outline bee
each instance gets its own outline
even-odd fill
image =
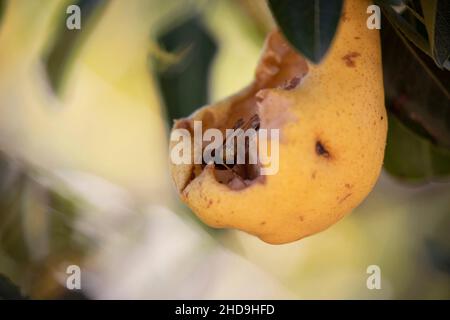
[[[232,140],[244,134],[247,129],[254,129],[256,133],[260,127],[260,120],[259,115],[255,114],[246,121],[245,122],[242,118],[238,119],[233,127],[234,132],[225,137],[222,146],[224,151],[223,154],[223,160],[221,164],[216,164],[217,169],[225,168],[228,173],[230,179],[236,177],[244,183],[244,178],[250,177],[252,175],[249,171],[248,165],[242,164],[236,164],[236,155],[237,147]],[[233,165],[227,165],[225,160],[225,156],[228,152],[232,152],[235,161]],[[249,157],[248,156],[249,150],[249,139],[245,139],[245,158]],[[243,130],[240,130],[236,132],[239,128]],[[233,150],[229,151],[231,147]]]

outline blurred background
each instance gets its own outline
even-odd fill
[[[173,119],[186,116],[201,105],[224,98],[251,82],[265,34],[274,24],[265,1],[239,0],[190,1],[183,0],[45,0],[0,0],[0,297],[118,299],[410,299],[450,299],[450,184],[444,179],[427,179],[411,183],[383,172],[373,192],[353,213],[326,231],[295,243],[273,246],[240,231],[212,229],[202,224],[178,199],[168,172],[168,134]],[[66,290],[66,267],[74,264],[80,266],[82,290]],[[81,7],[81,30],[66,29],[67,8],[72,3]],[[366,285],[369,265],[378,265],[381,270],[381,290],[369,290]]]

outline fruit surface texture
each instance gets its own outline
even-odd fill
[[[359,0],[347,0],[344,5],[342,17],[334,40],[327,54],[319,65],[314,65],[308,62],[289,45],[277,30],[268,34],[259,64],[256,69],[254,82],[238,93],[218,103],[203,107],[188,118],[175,121],[173,129],[184,128],[192,132],[194,120],[202,121],[203,129],[216,128],[222,131],[256,115],[260,121],[259,128],[276,128],[280,131],[278,172],[273,175],[258,176],[257,168],[250,173],[236,171],[231,174],[215,165],[171,164],[171,172],[180,197],[204,223],[216,228],[235,228],[254,235],[271,244],[281,244],[291,242],[324,230],[339,220],[361,203],[372,189],[380,173],[383,160],[387,129],[387,120],[384,102],[379,35],[378,30],[369,30],[366,25],[368,2]],[[172,149],[176,142],[171,142]]]

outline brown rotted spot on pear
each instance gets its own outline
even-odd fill
[[[360,53],[356,52],[352,51],[354,52],[350,52],[343,56],[342,59],[348,67],[352,67],[352,68],[356,66],[355,59],[361,55]]]
[[[318,156],[323,157],[327,159],[331,158],[331,155],[329,151],[326,147],[322,141],[318,140],[317,139],[315,146],[315,151]]]

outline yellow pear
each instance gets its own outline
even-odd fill
[[[172,176],[181,198],[204,223],[216,228],[235,228],[257,236],[267,243],[278,244],[291,242],[326,229],[359,205],[372,189],[379,175],[383,160],[387,129],[387,125],[382,78],[379,32],[366,27],[368,1],[347,0],[337,33],[329,51],[322,62],[316,66],[309,63],[294,50],[276,29],[268,35],[253,83],[228,99],[200,109],[188,118],[176,121],[173,130],[184,129],[192,134],[195,129],[194,121],[202,121],[202,130],[216,128],[225,133],[225,129],[250,125],[257,129],[279,129],[279,147],[278,158],[271,159],[279,169],[275,174],[261,175],[261,169],[269,165],[226,166],[212,163],[194,164],[171,164]],[[179,142],[172,139],[170,148],[172,153]],[[270,153],[276,152],[269,148]]]

